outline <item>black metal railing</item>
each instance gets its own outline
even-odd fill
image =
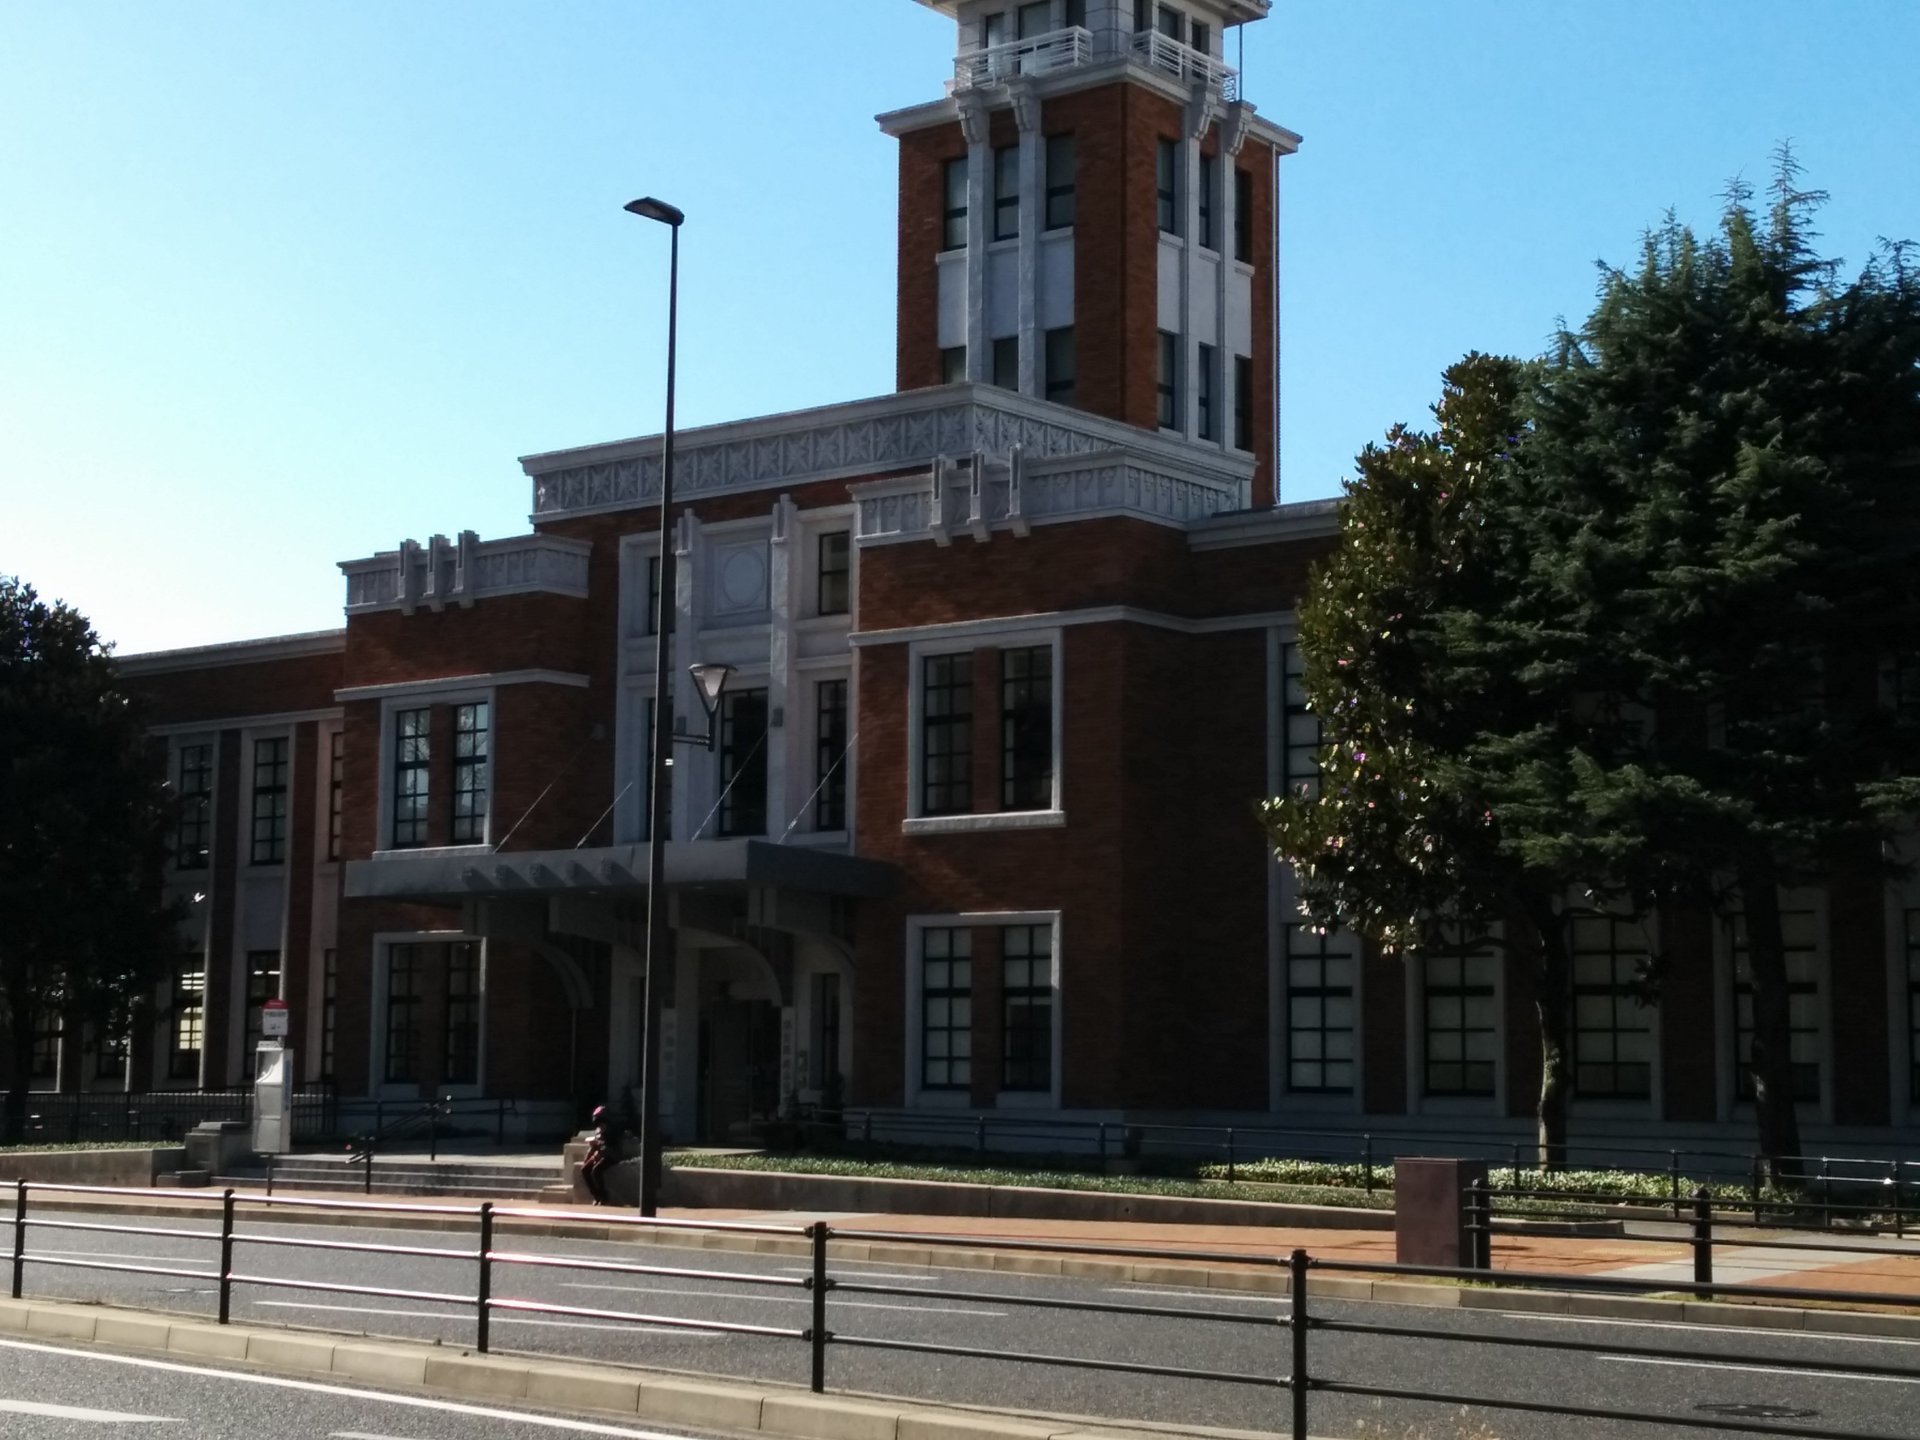
[[[1306,1440],[1315,1394],[1635,1423],[1666,1430],[1795,1435],[1810,1440],[1893,1440],[1888,1432],[1778,1426],[1633,1409],[1581,1406],[1503,1395],[1370,1384],[1371,1367],[1345,1371],[1314,1348],[1315,1334],[1341,1334],[1643,1360],[1698,1361],[1702,1352],[1669,1346],[1567,1338],[1564,1331],[1529,1333],[1433,1327],[1321,1315],[1314,1301],[1315,1276],[1408,1279],[1616,1296],[1672,1293],[1673,1281],[1490,1269],[1492,1191],[1477,1186],[1473,1198],[1475,1264],[1454,1267],[1339,1260],[1296,1249],[1279,1261],[1270,1254],[1117,1246],[830,1227],[660,1219],[614,1214],[573,1215],[542,1208],[251,1196],[15,1182],[10,1293],[21,1299],[28,1265],[164,1276],[208,1283],[216,1290],[218,1323],[230,1324],[234,1291],[254,1287],[409,1300],[469,1311],[476,1350],[490,1351],[492,1319],[506,1313],[789,1340],[805,1347],[807,1382],[814,1392],[826,1391],[833,1348],[912,1353],[1263,1388],[1286,1396],[1282,1435]],[[975,1290],[834,1274],[833,1243],[863,1247],[906,1245],[934,1256],[995,1250],[1114,1260],[1284,1268],[1289,1305],[1284,1324],[1285,1373],[1242,1371],[918,1340],[834,1330],[833,1296],[858,1295],[1276,1329],[1273,1315],[1018,1290]],[[786,1327],[566,1304],[500,1293],[507,1275],[556,1270],[803,1291],[810,1299],[807,1325]],[[613,1232],[693,1244],[711,1234],[785,1238],[809,1255],[805,1276],[703,1268],[499,1248],[496,1226],[502,1219],[537,1222],[546,1235],[580,1222],[593,1240]],[[236,1268],[235,1256],[251,1247],[427,1258],[454,1266],[462,1282],[439,1290],[317,1280]],[[1726,1283],[1712,1277],[1712,1247],[1722,1220],[1705,1195],[1696,1195],[1692,1228],[1674,1242],[1693,1248],[1695,1277],[1681,1287],[1697,1295],[1859,1306],[1903,1303],[1897,1294]],[[267,1232],[250,1224],[262,1215],[290,1220],[323,1212],[352,1215],[434,1217],[472,1241],[450,1246],[377,1243]],[[193,1240],[208,1246],[211,1268],[34,1251],[28,1237],[40,1229]],[[186,1217],[217,1212],[217,1225],[117,1224],[34,1210],[31,1198],[42,1195],[148,1204],[157,1196],[181,1203]],[[1715,1348],[1712,1363],[1773,1374],[1912,1380],[1911,1365],[1807,1359]],[[1786,1248],[1879,1252],[1792,1240]],[[1885,1253],[1913,1256],[1915,1249],[1886,1247]]]
[[[252,1088],[219,1091],[89,1092],[33,1092],[27,1097],[22,1143],[65,1144],[156,1141],[177,1143],[198,1124],[219,1121],[251,1123],[255,1101]],[[322,1141],[337,1133],[338,1097],[330,1083],[298,1089],[292,1098],[291,1135],[296,1142]]]

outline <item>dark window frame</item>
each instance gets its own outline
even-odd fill
[[[931,1091],[967,1091],[971,1085],[972,1033],[972,930],[963,926],[929,926],[921,928],[917,978],[920,996],[920,1089]]]
[[[850,679],[837,677],[818,681],[815,686],[815,780],[814,829],[821,832],[837,832],[847,829],[847,755]]]
[[[1652,1098],[1653,1042],[1651,1012],[1639,1001],[1635,981],[1648,953],[1639,921],[1605,916],[1579,915],[1571,923],[1570,956],[1573,978],[1571,1070],[1574,1096],[1579,1099],[1642,1101]],[[1643,1035],[1647,1059],[1622,1058],[1623,1037]]]
[[[1048,922],[1001,926],[1001,1091],[1048,1094],[1053,1090],[1055,1053],[1053,1029],[1055,997],[1054,925]]]
[[[392,759],[393,790],[391,799],[390,844],[395,849],[424,847],[428,843],[431,794],[432,707],[418,706],[394,711],[393,719],[394,749]]]
[[[249,863],[253,865],[277,865],[287,862],[291,760],[291,738],[286,736],[256,737],[253,746]]]
[[[1156,382],[1158,402],[1157,414],[1159,429],[1179,431],[1182,425],[1180,382],[1181,337],[1174,332],[1160,331],[1158,337],[1157,373]]]
[[[1215,251],[1220,249],[1216,228],[1218,205],[1216,193],[1219,181],[1220,166],[1218,154],[1210,155],[1203,152],[1199,157],[1198,190],[1198,243],[1204,249]]]
[[[1780,906],[1786,962],[1789,968],[1788,986],[1790,1050],[1799,1050],[1801,1041],[1810,1036],[1814,1060],[1789,1059],[1795,1104],[1814,1105],[1820,1101],[1824,1064],[1820,1003],[1820,946],[1818,938],[1805,944],[1795,942],[1790,931],[1796,917],[1808,916],[1816,926],[1822,918],[1815,908]],[[1740,1101],[1751,1103],[1755,1095],[1751,1063],[1751,1047],[1755,1032],[1752,1016],[1752,981],[1739,977],[1745,948],[1743,915],[1728,916],[1730,969],[1733,980],[1735,1094]],[[1808,980],[1791,978],[1795,955],[1812,955],[1815,978]],[[1812,1023],[1795,1023],[1794,1012],[1805,1013],[1812,1010]]]
[[[191,953],[177,960],[173,968],[168,1023],[169,1050],[167,1075],[170,1081],[198,1080],[205,1041],[206,966],[203,954]],[[188,1037],[192,1042],[189,1046],[181,1043]]]
[[[427,946],[424,942],[393,942],[387,949],[382,1066],[383,1083],[389,1085],[418,1084],[421,1058],[419,1023]]]
[[[967,379],[967,346],[943,347],[939,352],[943,384],[964,383]]]
[[[1499,1075],[1498,957],[1483,951],[1431,954],[1422,959],[1423,1092],[1427,1097],[1487,1099],[1497,1095]],[[1458,1039],[1458,1055],[1435,1057],[1435,1038],[1450,1036]],[[1490,1036],[1491,1058],[1473,1057],[1473,1036]],[[1485,981],[1471,978],[1469,968],[1477,963],[1494,966],[1494,977]],[[1486,1001],[1486,1023],[1471,1023],[1469,1012],[1475,1001]],[[1444,1006],[1455,1001],[1459,1007],[1458,1019],[1446,1020]]]
[[[1018,392],[1019,388],[1019,340],[1016,336],[999,338],[992,341],[992,382],[996,387]]]
[[[966,156],[947,160],[943,166],[943,220],[941,252],[945,253],[965,248],[968,243],[970,212],[970,189],[969,162]]]
[[[816,541],[816,613],[823,616],[849,614],[851,604],[851,531],[842,529],[822,532]]]
[[[1050,232],[1072,228],[1076,222],[1077,204],[1077,148],[1072,131],[1045,136],[1045,197],[1043,231]]]
[[[1043,398],[1053,403],[1071,406],[1076,403],[1077,385],[1077,361],[1074,326],[1065,326],[1047,330],[1043,336],[1044,373],[1043,382]]]
[[[1180,205],[1179,166],[1179,141],[1162,137],[1157,141],[1156,160],[1156,209],[1159,232],[1177,237],[1182,233]]]
[[[1198,438],[1208,441],[1218,441],[1218,413],[1216,375],[1218,354],[1217,347],[1202,343],[1197,346],[1195,386],[1196,421]]]
[[[176,758],[176,795],[178,803],[174,835],[173,862],[176,870],[203,870],[210,866],[211,816],[215,769],[214,744],[208,742],[180,746]]]
[[[1281,726],[1278,749],[1281,763],[1281,793],[1311,799],[1318,798],[1321,773],[1318,754],[1323,739],[1318,715],[1312,710],[1306,688],[1304,655],[1298,643],[1287,640],[1280,645],[1280,666],[1282,683]]]
[[[1002,751],[1001,808],[1005,811],[1025,811],[1053,809],[1057,758],[1054,752],[1053,645],[1045,644],[999,650],[1001,681],[1001,747]]]
[[[449,941],[443,949],[443,1083],[449,1085],[478,1086],[481,1081],[481,1059],[484,977],[480,942],[471,940]]]
[[[1234,228],[1234,257],[1238,262],[1253,263],[1253,240],[1252,217],[1254,187],[1252,171],[1236,167],[1234,171],[1235,195]]]
[[[971,776],[973,656],[970,651],[923,656],[919,680],[922,705],[921,736],[920,814],[928,816],[970,813],[973,807]]]
[[[323,950],[322,976],[322,1008],[320,1074],[323,1081],[336,1078],[339,966],[339,949],[330,947]]]
[[[723,792],[718,808],[717,833],[723,837],[766,836],[768,819],[768,788],[767,743],[770,735],[767,687],[760,686],[726,690],[721,697],[718,741],[719,777]]]
[[[1016,144],[994,148],[992,167],[993,189],[992,213],[993,219],[991,238],[994,242],[1016,240],[1020,232],[1021,175],[1020,146]]]
[[[1283,942],[1286,968],[1287,1092],[1293,1094],[1353,1094],[1355,1086],[1358,1015],[1354,1007],[1354,980],[1357,963],[1350,941],[1336,932],[1317,931],[1307,922],[1287,922]]]
[[[1233,359],[1234,377],[1234,448],[1243,452],[1251,453],[1253,449],[1252,422],[1253,372],[1251,357],[1235,355]]]
[[[463,702],[454,706],[454,751],[449,838],[451,844],[481,844],[486,842],[490,789],[490,703],[484,700]]]
[[[264,1037],[263,1008],[265,1000],[280,998],[284,958],[281,950],[248,950],[245,954],[245,1008],[242,1061],[243,1081],[250,1085],[252,1080],[253,1056]]]
[[[342,843],[344,808],[344,783],[345,731],[337,729],[329,734],[328,831],[326,859],[329,863],[338,862],[342,857]]]

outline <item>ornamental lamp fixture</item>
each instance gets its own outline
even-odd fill
[[[707,734],[703,737],[675,737],[691,743],[704,743],[710,751],[715,747],[719,703],[730,676],[734,673],[735,667],[722,663],[694,663],[688,667],[707,717]]]

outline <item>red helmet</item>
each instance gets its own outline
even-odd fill
[[[592,1120],[597,1123],[603,1119],[607,1113],[605,1105],[603,1105],[595,1107],[592,1113]]]

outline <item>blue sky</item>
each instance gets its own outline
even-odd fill
[[[872,115],[937,96],[952,52],[952,25],[910,0],[462,2],[0,1],[0,567],[85,610],[125,652],[318,628],[339,623],[339,561],[437,531],[521,532],[529,502],[517,455],[657,430],[662,405],[665,233],[618,208],[643,192],[685,208],[680,418],[691,425],[877,394],[893,385],[894,154]],[[1596,259],[1631,262],[1640,232],[1668,208],[1710,225],[1729,176],[1765,181],[1775,143],[1792,139],[1813,184],[1833,192],[1821,226],[1826,252],[1860,262],[1876,236],[1920,237],[1919,4],[1904,0],[1574,0],[1279,0],[1245,35],[1246,96],[1307,140],[1283,169],[1283,491],[1290,500],[1335,494],[1356,450],[1396,420],[1421,420],[1443,367],[1468,348],[1537,354],[1561,315],[1579,319],[1594,296]]]

